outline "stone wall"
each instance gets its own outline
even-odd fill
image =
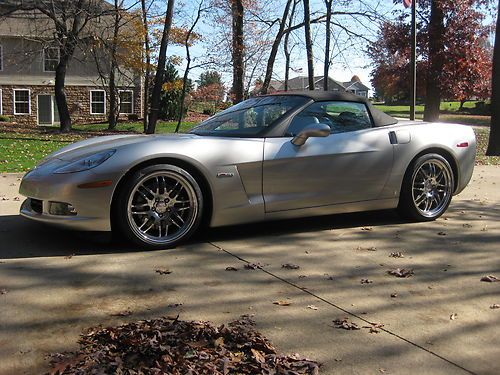
[[[43,85],[31,86],[0,85],[2,104],[2,114],[10,117],[12,122],[29,126],[38,126],[37,94],[49,94],[53,95],[54,90],[53,86],[41,86]],[[109,101],[106,100],[106,115],[92,115],[90,112],[90,91],[103,89],[99,87],[85,86],[66,86],[65,90],[67,97],[68,105],[73,124],[92,123],[104,122],[107,121],[107,114],[109,110]],[[13,89],[29,89],[31,101],[31,113],[28,115],[14,115],[14,104],[13,99],[14,93]],[[141,92],[140,87],[129,88],[121,87],[118,89],[130,89],[134,91],[134,103],[133,107],[134,113],[137,117],[142,117]],[[120,117],[126,119],[129,115],[123,115]]]

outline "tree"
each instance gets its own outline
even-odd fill
[[[428,62],[426,94],[424,116],[424,121],[435,121],[439,119],[439,112],[442,92],[441,89],[440,78],[442,77],[445,60],[444,54],[445,50],[444,36],[445,32],[444,18],[445,18],[442,1],[436,0],[432,0],[431,5],[430,16],[428,28]]]
[[[141,12],[143,28],[144,42],[144,53],[145,59],[144,76],[143,99],[143,125],[144,133],[146,133],[148,129],[148,123],[149,103],[149,87],[151,76],[151,49],[149,32],[148,9],[146,4],[146,0],[141,0]]]
[[[193,32],[202,14],[203,10],[202,6],[203,4],[203,0],[201,0],[197,9],[196,16],[191,26],[187,31],[183,40],[186,52],[186,67],[184,73],[183,80],[183,84],[182,91],[180,99],[180,108],[177,125],[176,124],[175,132],[176,134],[179,130],[184,114],[185,99],[188,87],[189,82],[188,77],[191,67],[191,60],[190,47],[196,40],[201,37],[197,34]]]
[[[454,99],[462,101],[475,97],[485,99],[489,97],[490,91],[491,63],[491,50],[488,43],[489,31],[488,25],[483,25],[484,16],[480,9],[481,0],[439,0],[431,10],[431,0],[423,0],[419,3],[419,13],[417,41],[417,96],[421,98],[427,97],[426,119],[433,121],[439,114],[439,102],[443,99]],[[407,100],[409,96],[410,31],[407,13],[402,13],[395,21],[382,23],[377,39],[369,45],[367,52],[375,67],[372,71],[372,84],[377,94],[388,100]],[[433,11],[433,21],[438,26],[430,26],[429,19]],[[441,25],[441,13],[444,18]]]
[[[272,45],[267,65],[265,78],[261,88],[261,93],[266,93],[268,89],[272,77],[272,73],[275,62],[276,57],[282,38],[284,34],[286,23],[292,2],[294,4],[294,0],[287,0],[282,16],[279,21],[279,29],[277,34]]]
[[[285,68],[284,91],[288,91],[288,86],[290,66],[291,57],[291,53],[292,48],[289,47],[289,43],[290,31],[285,33],[284,44]],[[290,14],[288,24],[288,29],[290,29],[293,23],[295,14],[296,7],[299,0],[294,0]]]
[[[310,9],[309,0],[303,0],[304,8],[304,26],[306,49],[307,58],[308,74],[308,82],[309,90],[315,90],[314,83],[314,67],[313,54],[311,34],[311,30]]]
[[[154,134],[156,129],[156,124],[158,119],[159,113],[160,96],[164,79],[165,66],[167,58],[166,54],[170,31],[172,24],[174,0],[168,0],[167,4],[167,8],[164,21],[161,42],[158,57],[158,62],[155,76],[154,85],[152,90],[150,107],[147,134]]]
[[[199,87],[203,87],[208,86],[214,84],[222,85],[222,78],[220,73],[216,71],[212,70],[210,71],[206,71],[201,73],[198,80],[196,82],[198,86]]]
[[[238,103],[243,100],[244,84],[244,55],[245,51],[243,30],[244,20],[244,15],[243,0],[231,0],[232,30],[232,50],[233,72],[232,94],[234,103]]]
[[[494,51],[493,64],[492,93],[491,107],[492,113],[489,142],[486,155],[491,156],[500,156],[500,12],[497,15],[496,30]],[[500,0],[498,8],[500,10]]]
[[[324,91],[328,91],[329,76],[330,60],[330,53],[331,31],[331,26],[332,10],[333,0],[324,0],[326,9],[325,45],[324,64],[323,83],[323,87]]]

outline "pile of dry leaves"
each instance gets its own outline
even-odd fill
[[[58,354],[52,356],[50,374],[98,374],[102,373],[113,374],[231,374],[317,374],[320,366],[315,362],[301,358],[297,355],[290,356],[280,355],[267,339],[254,329],[254,322],[246,315],[239,320],[217,327],[203,321],[182,321],[175,318],[167,318],[139,321],[116,327],[94,328],[81,336],[79,352]]]

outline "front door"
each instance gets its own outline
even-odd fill
[[[263,171],[263,192],[266,212],[317,207],[370,200],[374,200],[378,198],[392,169],[393,157],[393,148],[386,128],[373,128],[365,105],[360,103],[334,102],[319,102],[312,104],[295,117],[288,129],[287,134],[281,138],[269,138],[265,140]],[[298,134],[306,124],[323,123],[331,126],[332,134],[324,138],[309,138],[303,146],[296,146],[291,143],[291,136]]]
[[[44,94],[40,94],[42,95],[38,95],[38,124],[44,126],[42,125],[48,126],[60,123],[59,122],[59,115],[54,95]]]

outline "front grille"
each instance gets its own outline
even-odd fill
[[[43,210],[43,204],[42,200],[35,199],[31,198],[30,201],[31,209],[35,212],[41,214],[42,214]]]

